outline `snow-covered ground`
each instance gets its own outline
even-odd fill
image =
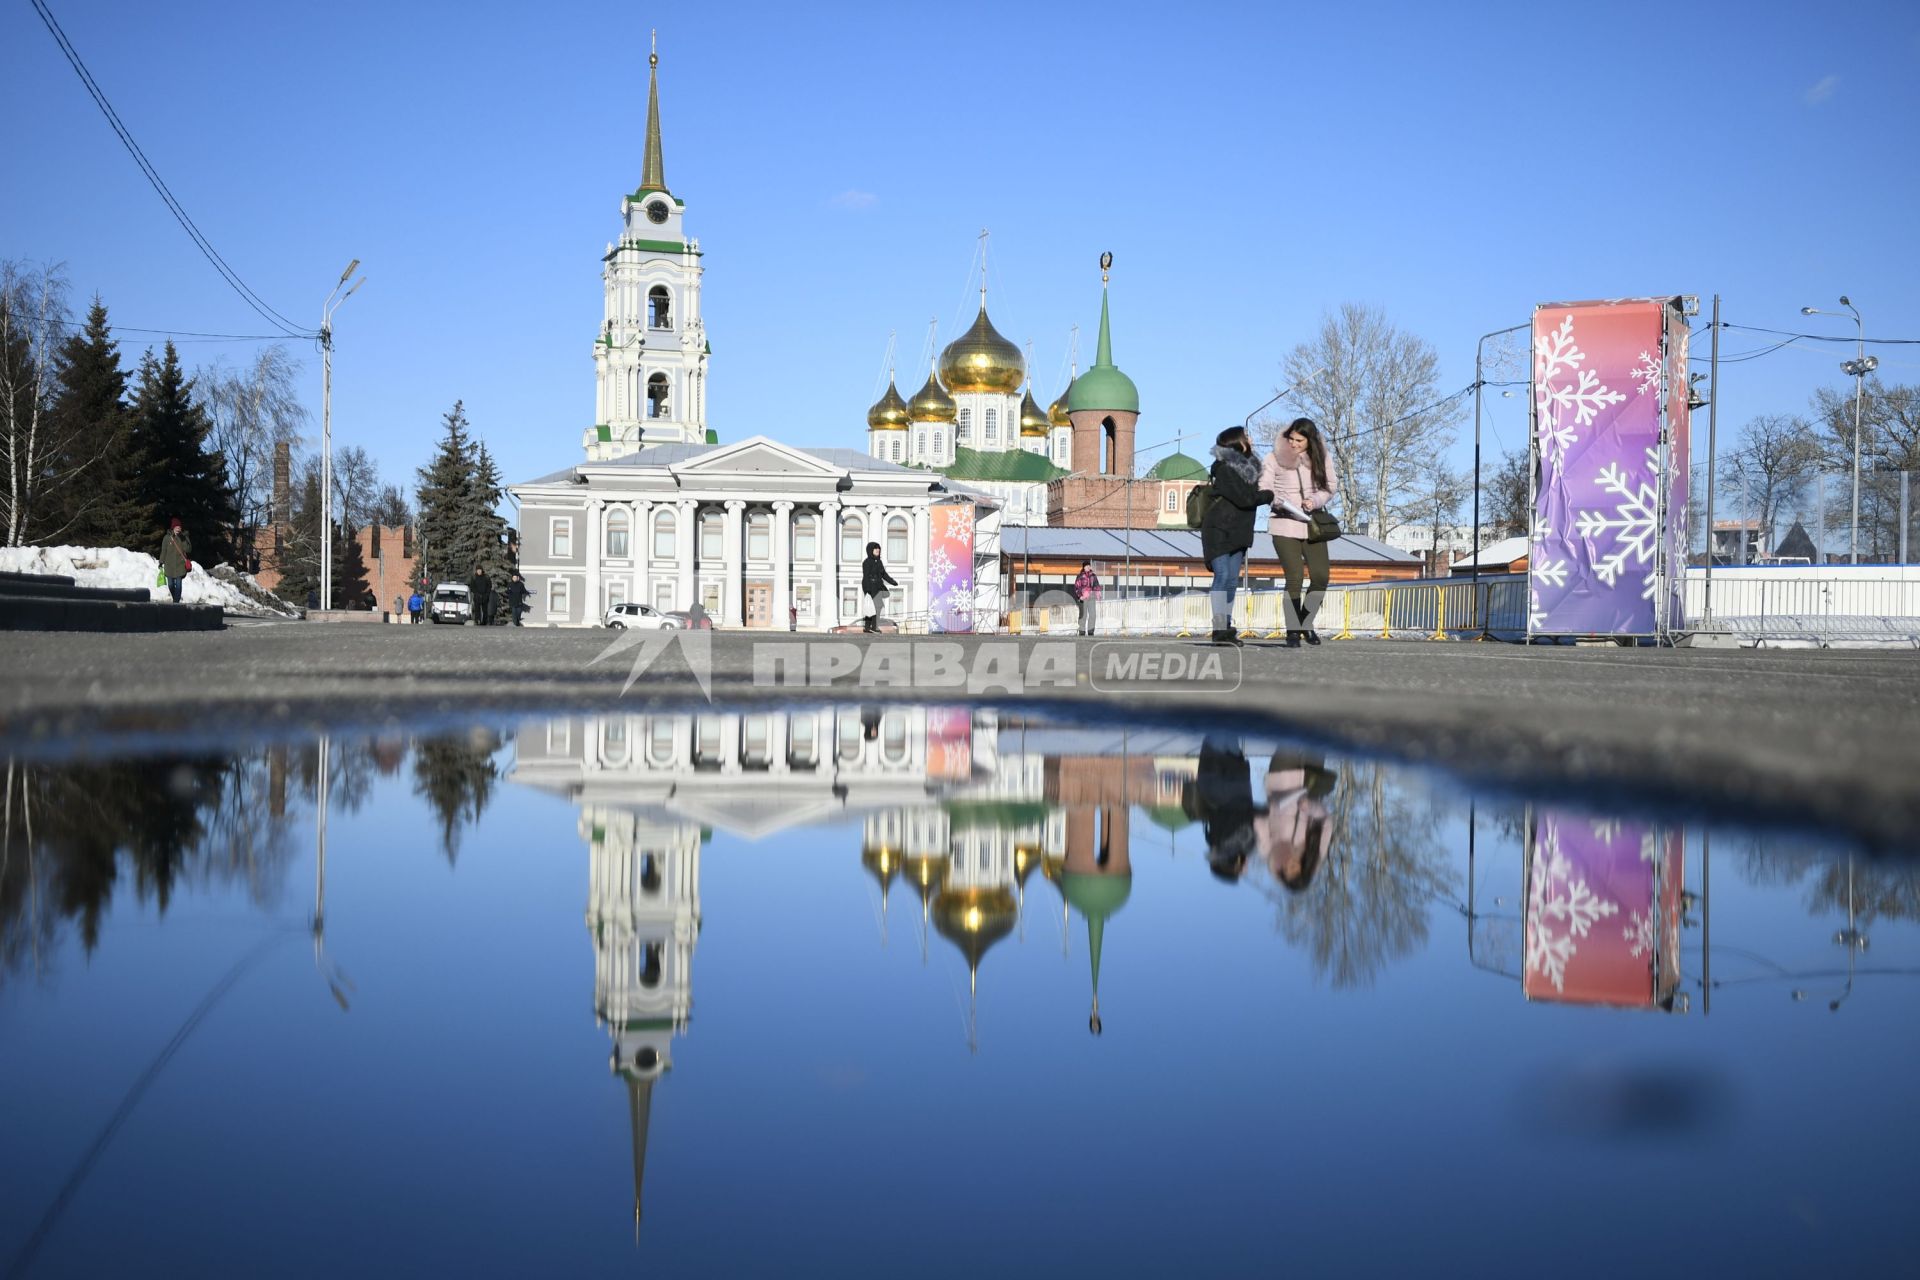
[[[83,587],[146,588],[154,600],[170,600],[166,585],[155,586],[159,570],[157,557],[120,548],[89,548],[60,546],[0,548],[0,571],[69,576]],[[183,603],[215,605],[228,612],[261,617],[300,617],[300,610],[261,588],[252,577],[223,564],[210,569],[196,561],[183,584]]]

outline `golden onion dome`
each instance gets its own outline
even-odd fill
[[[1025,360],[1019,348],[999,334],[992,325],[983,304],[973,326],[942,351],[939,367],[940,379],[953,394],[974,392],[1017,394],[1025,380]]]
[[[861,861],[864,868],[884,887],[900,872],[901,857],[898,851],[884,844],[862,846]]]
[[[930,368],[929,376],[926,383],[908,403],[909,417],[914,422],[954,423],[957,417],[957,406],[953,399],[941,385],[934,369]]]
[[[900,397],[891,377],[889,386],[884,396],[869,409],[867,420],[870,429],[880,431],[906,430],[909,422],[909,412],[905,401]]]
[[[1020,435],[1027,437],[1041,437],[1047,435],[1051,427],[1049,416],[1041,411],[1034,399],[1030,384],[1021,402],[1019,417]]]
[[[921,899],[924,906],[946,883],[951,858],[945,854],[907,854],[901,863],[901,877]]]
[[[1048,410],[1048,419],[1052,427],[1059,428],[1072,426],[1067,405],[1068,396],[1071,390],[1071,379],[1068,386],[1051,405]]]

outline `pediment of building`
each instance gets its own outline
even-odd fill
[[[841,473],[835,468],[813,455],[762,436],[755,436],[732,445],[713,450],[672,468],[675,474],[688,477],[731,475],[753,473],[775,476],[822,478],[837,478]]]

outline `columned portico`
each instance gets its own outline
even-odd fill
[[[725,568],[725,585],[722,600],[721,625],[732,627],[743,626],[744,581],[743,514],[746,501],[739,499],[728,499],[724,501],[725,519],[723,530],[723,557]]]

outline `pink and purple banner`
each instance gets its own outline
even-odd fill
[[[1688,426],[1687,329],[1676,298],[1545,304],[1536,309],[1533,325],[1534,526],[1529,558],[1530,635],[1654,635],[1682,625],[1681,591],[1687,535]]]
[[[1527,999],[1643,1008],[1670,1005],[1677,985],[1684,863],[1682,833],[1646,823],[1596,819],[1565,811],[1548,810],[1538,814],[1531,839],[1524,927],[1526,959],[1522,986]]]
[[[958,501],[938,504],[931,508],[928,573],[929,630],[933,632],[964,633],[973,631],[975,508],[972,502]]]

